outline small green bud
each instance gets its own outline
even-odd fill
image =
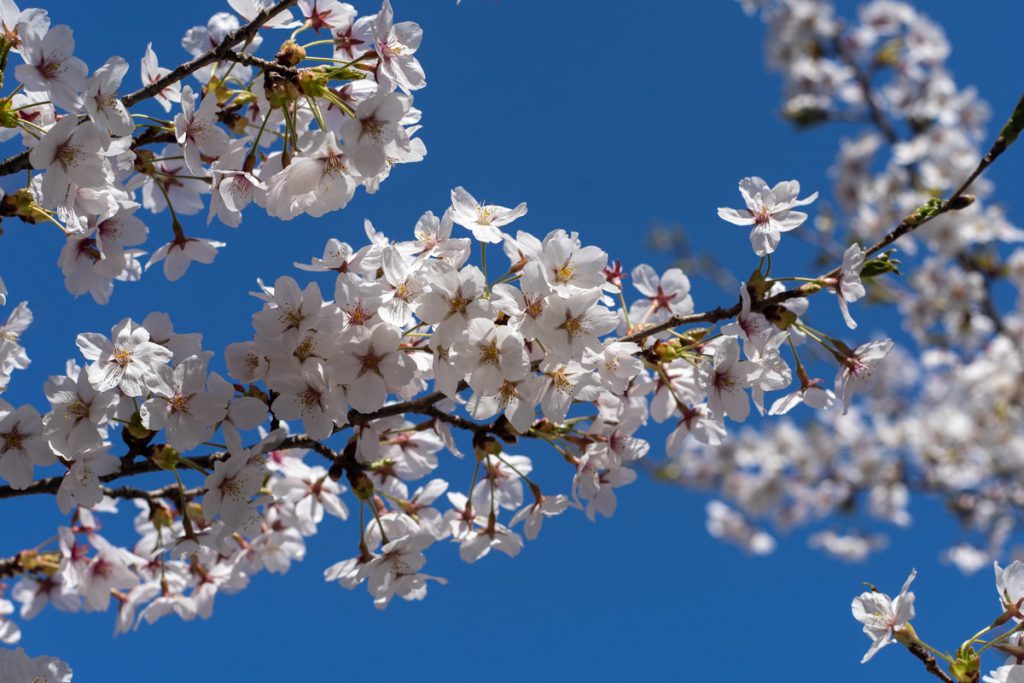
[[[310,97],[323,97],[328,89],[328,79],[324,69],[318,68],[300,70],[298,78],[298,88],[301,93]]]
[[[768,282],[759,268],[752,272],[746,285],[752,301],[761,301],[770,289],[773,283]]]
[[[19,117],[17,112],[12,111],[12,97],[0,99],[0,127],[7,128],[17,128],[19,124]]]
[[[15,215],[25,222],[36,224],[47,220],[46,213],[36,202],[35,195],[27,188],[22,188],[20,191],[3,196],[4,215]]]
[[[920,206],[911,214],[904,218],[904,222],[912,227],[916,227],[945,209],[946,203],[942,198],[932,198]]]
[[[137,410],[132,415],[126,429],[133,438],[142,440],[148,438],[151,434],[150,430],[143,426],[140,414]]]
[[[950,672],[954,679],[958,683],[975,683],[979,680],[980,664],[980,658],[973,648],[969,647],[963,647],[957,651],[955,660],[949,667]]]
[[[902,274],[899,270],[900,261],[891,257],[895,250],[890,250],[875,257],[867,261],[862,268],[861,275],[861,279],[869,279],[887,273],[891,273]]]
[[[152,461],[159,467],[166,470],[174,469],[180,460],[180,453],[175,449],[169,446],[164,445],[151,457]]]
[[[165,505],[158,503],[152,505],[149,519],[156,528],[169,528],[173,522],[173,515],[170,509]]]
[[[1014,142],[1024,128],[1024,97],[1018,103],[1014,111],[1000,132],[999,138],[1007,146]]]

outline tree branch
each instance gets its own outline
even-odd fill
[[[971,184],[1009,147],[1010,142],[1001,133],[991,147],[965,181],[954,191],[933,211],[922,217],[918,217],[915,212],[905,218],[892,230],[867,250],[866,255],[871,256],[881,251],[902,237],[943,214],[963,208],[967,205],[962,203]],[[683,316],[674,316],[662,323],[648,327],[615,340],[625,342],[638,342],[645,338],[683,325],[701,322],[715,322],[733,318],[742,310],[741,301],[728,308],[719,307],[710,311]],[[807,296],[820,291],[823,287],[812,282],[751,304],[751,311],[760,311],[792,299]],[[835,279],[840,275],[841,265],[815,279],[824,282]],[[1016,110],[1024,110],[1024,96],[1022,96]]]
[[[871,120],[886,139],[889,145],[893,145],[899,141],[899,137],[889,120],[883,112],[877,102],[868,75],[864,71],[850,52],[848,46],[844,43],[842,33],[838,33],[833,40],[834,49],[841,58],[853,71],[854,77],[861,89]]]
[[[46,493],[57,493],[64,476],[55,476],[36,481],[24,489],[16,489],[9,486],[0,486],[0,499],[11,498]],[[132,476],[160,471],[162,467],[150,457],[123,465],[119,471],[99,478],[101,482],[105,483]],[[320,453],[330,453],[333,458],[333,452],[318,441],[304,434],[287,437],[275,450],[285,450],[295,448],[309,448]],[[182,458],[191,464],[204,469],[211,469],[216,462],[226,459],[229,454],[226,450],[192,458]],[[133,490],[125,488],[123,497],[139,497],[128,494]]]
[[[918,643],[908,643],[906,646],[909,651],[923,663],[927,671],[946,683],[955,683],[940,667],[934,656]]]
[[[284,76],[294,77],[299,74],[299,70],[295,68],[283,65],[277,62],[268,60],[243,52],[229,52],[225,55],[225,59],[249,66],[253,66],[263,70],[276,72]]]

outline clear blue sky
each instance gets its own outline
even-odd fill
[[[256,302],[247,295],[257,276],[270,280],[319,252],[331,235],[359,243],[364,216],[394,237],[406,236],[423,210],[443,211],[456,184],[496,204],[530,203],[524,226],[541,235],[555,226],[573,229],[629,264],[662,258],[647,253],[640,237],[654,220],[683,223],[698,251],[712,251],[740,273],[754,268],[746,233],[717,219],[715,207],[737,205],[736,180],[747,175],[800,180],[807,191],[830,189],[826,174],[841,131],[835,127],[799,133],[778,117],[779,81],[762,63],[764,27],[732,2],[558,2],[527,0],[395,0],[396,17],[422,23],[428,88],[417,94],[429,155],[424,163],[399,168],[376,197],[361,193],[348,209],[318,221],[275,222],[251,210],[239,230],[193,228],[196,234],[228,241],[214,268],[195,266],[183,280],[170,284],[153,272],[138,285],[118,285],[109,307],[66,295],[55,263],[61,240],[47,227],[5,222],[0,244],[0,269],[15,301],[28,298],[37,320],[24,339],[34,364],[15,378],[6,400],[44,405],[41,387],[46,376],[60,371],[79,331],[106,331],[122,316],[167,310],[179,331],[201,331],[210,350],[248,337]],[[955,648],[959,630],[987,624],[995,605],[990,571],[968,580],[938,561],[938,552],[957,538],[956,527],[936,503],[916,504],[914,527],[894,534],[892,547],[863,565],[846,566],[806,548],[804,531],[782,538],[776,555],[754,559],[705,535],[703,497],[643,478],[622,492],[617,517],[591,525],[580,514],[546,522],[541,537],[514,560],[492,555],[473,567],[460,562],[454,547],[434,547],[427,570],[450,580],[421,603],[396,602],[385,612],[376,611],[363,588],[351,593],[321,581],[324,566],[353,554],[355,525],[326,522],[309,542],[308,557],[285,577],[262,574],[239,596],[219,596],[212,621],[184,624],[172,618],[113,640],[113,615],[46,613],[26,626],[23,644],[30,653],[59,655],[74,666],[77,681],[195,681],[367,680],[369,676],[422,681],[668,681],[917,680],[926,676],[911,657],[891,647],[866,666],[857,663],[869,643],[849,614],[849,603],[863,579],[895,592],[912,566],[918,567],[918,628],[932,644]],[[74,27],[78,54],[94,69],[113,52],[131,62],[130,88],[138,84],[137,64],[149,40],[166,66],[185,56],[178,44],[183,32],[222,6],[216,2],[144,3],[53,0],[46,5],[55,22]],[[1019,63],[1019,31],[1024,5],[996,0],[986,3],[922,2],[946,29],[955,49],[950,63],[958,82],[975,84],[1002,121],[1021,93],[1009,70]],[[49,538],[60,518],[52,499],[2,502],[1,555]],[[991,173],[1008,201],[1016,196],[1024,156],[1014,149]],[[699,310],[733,300],[706,283],[698,283],[695,297]],[[794,272],[803,266],[806,253],[795,247],[780,253]],[[865,336],[881,320],[859,312]],[[1024,225],[1024,209],[1011,204],[1010,217]],[[156,218],[149,224],[156,233],[170,228]],[[362,14],[377,10],[371,3],[356,2]],[[658,449],[664,432],[654,430],[651,439]]]

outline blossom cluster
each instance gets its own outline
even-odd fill
[[[424,213],[409,240],[396,241],[366,223],[367,244],[359,248],[331,238],[320,257],[297,266],[315,279],[303,284],[287,275],[253,293],[264,305],[252,318],[254,338],[228,346],[223,354],[230,379],[208,369],[212,356],[196,334],[177,334],[166,314],[119,322],[108,335],[84,332],[76,341],[82,357],[46,383],[49,412],[0,404],[0,474],[10,485],[0,496],[56,490],[56,503],[72,522],[60,530],[58,547],[17,558],[21,576],[11,592],[27,619],[49,604],[61,610],[106,610],[115,597],[119,632],[173,613],[184,619],[210,616],[216,594],[237,592],[259,571],[283,572],[305,554],[305,541],[328,515],[344,521],[357,506],[360,529],[354,555],[326,569],[325,578],[349,589],[364,584],[379,608],[395,597],[421,600],[427,592],[426,551],[439,542],[457,543],[461,559],[473,564],[494,550],[514,557],[538,533],[545,518],[579,507],[592,519],[615,512],[615,489],[636,480],[633,465],[651,450],[637,431],[652,420],[675,425],[665,447],[674,452],[693,440],[715,446],[724,442],[729,422],[743,422],[754,408],[762,414],[786,413],[802,403],[823,409],[863,388],[892,343],[874,340],[854,349],[803,324],[809,302],[759,270],[757,281],[743,285],[737,318],[714,335],[708,327],[671,330],[695,311],[685,273],[639,265],[631,271],[633,302],[627,308],[622,266],[574,233],[554,229],[542,238],[508,227],[528,210],[481,204],[464,188],[456,188],[443,215]],[[119,499],[135,500],[137,541],[130,547],[116,545],[101,533],[101,514],[116,511]],[[531,457],[514,452],[523,439],[539,439],[561,455],[566,475],[539,483]],[[838,365],[834,390],[808,377],[796,348],[809,343],[828,349]],[[160,469],[175,471],[175,480],[156,490],[108,487],[106,481]],[[36,479],[34,470],[59,460],[66,470],[56,478]],[[460,433],[472,434],[470,463],[458,466],[466,445]],[[495,254],[487,245],[500,245],[504,267],[495,278]],[[112,455],[115,429],[129,450]],[[204,475],[198,487],[185,484],[198,471]],[[782,353],[793,353],[795,372]]]
[[[842,142],[834,168],[833,204],[820,206],[811,239],[822,252],[863,272],[902,271],[906,277],[839,281],[841,312],[850,328],[855,324],[845,304],[865,296],[897,306],[908,336],[879,367],[869,400],[844,413],[819,411],[810,422],[782,420],[745,430],[717,449],[691,441],[660,469],[663,475],[688,487],[717,490],[722,499],[707,507],[710,532],[758,554],[776,547],[768,524],[781,532],[830,519],[830,524],[809,534],[809,545],[844,560],[859,561],[888,545],[888,537],[874,530],[864,516],[900,527],[909,527],[911,491],[935,492],[976,537],[957,540],[942,556],[968,574],[1005,555],[1019,524],[1019,436],[1024,430],[1018,387],[1024,379],[1020,350],[1024,336],[1020,291],[1024,250],[1017,246],[1024,232],[1008,223],[1000,206],[991,202],[995,184],[982,176],[973,181],[967,198],[962,185],[982,158],[988,107],[973,88],[959,88],[945,66],[950,49],[941,28],[907,3],[877,0],[860,6],[857,21],[843,22],[829,3],[788,0],[744,3],[751,10],[758,9],[769,25],[769,62],[786,77],[786,115],[803,127],[835,120],[860,122],[863,128]],[[753,225],[752,235],[769,255],[791,220],[797,195],[785,187],[783,198],[758,199],[768,187],[760,185],[743,188],[748,210],[719,212],[729,222]],[[887,232],[900,223],[913,228],[898,239],[899,257],[887,250]],[[865,270],[853,244],[883,244]],[[955,211],[942,199],[961,189]],[[764,215],[765,236],[757,237],[757,215]],[[835,523],[839,512],[849,522]]]
[[[774,551],[776,540],[758,518],[784,529],[865,504],[871,515],[905,527],[911,485],[940,493],[965,522],[987,535],[987,548],[960,543],[947,556],[963,569],[977,569],[1001,552],[1017,521],[1023,318],[994,304],[992,280],[1024,283],[1024,257],[1006,247],[1021,235],[987,199],[994,187],[980,175],[1024,127],[1020,109],[980,165],[985,107],[970,90],[959,91],[942,65],[949,51],[940,29],[902,2],[875,0],[861,8],[859,24],[844,26],[826,3],[803,0],[745,0],[770,23],[769,60],[786,76],[786,114],[802,126],[852,118],[871,128],[839,151],[834,192],[840,214],[795,180],[770,183],[754,175],[739,180],[741,208],[718,208],[721,223],[750,229],[752,271],[720,307],[697,309],[687,267],[624,266],[571,231],[528,232],[526,207],[485,204],[459,186],[439,214],[427,211],[406,235],[386,234],[366,221],[364,241],[333,239],[296,273],[258,284],[252,336],[215,353],[160,312],[76,337],[79,354],[44,385],[48,409],[0,403],[0,499],[50,493],[65,519],[54,541],[1,560],[0,643],[17,643],[22,623],[45,609],[115,611],[118,634],[173,614],[184,620],[211,617],[217,595],[240,592],[258,572],[286,573],[327,518],[353,522],[349,552],[323,571],[326,581],[366,589],[375,605],[422,598],[445,579],[425,572],[428,556],[454,544],[467,564],[495,552],[515,557],[548,518],[579,509],[591,520],[615,513],[618,488],[634,482],[641,461],[681,484],[715,489],[720,498],[707,504],[707,530],[758,555]],[[0,171],[31,169],[27,186],[4,196],[1,214],[57,224],[68,238],[60,262],[70,292],[107,301],[114,281],[138,278],[148,231],[137,211],[167,212],[173,237],[150,256],[174,280],[194,261],[210,263],[223,243],[187,235],[180,218],[202,212],[233,228],[252,202],[277,219],[323,215],[346,206],[359,185],[373,193],[393,165],[423,158],[411,92],[423,86],[417,25],[393,22],[390,4],[366,18],[336,0],[276,3],[230,0],[231,9],[185,35],[195,90],[145,53],[142,91],[118,98],[127,63],[114,57],[89,77],[66,27],[51,27],[47,13],[3,4],[1,47],[19,56],[17,93],[0,102],[0,121],[29,151],[0,163]],[[854,613],[874,642],[868,657],[893,640],[914,649],[912,576],[895,600],[872,590],[855,600]],[[917,353],[859,330],[853,306],[869,297],[897,302]],[[0,327],[0,394],[29,359],[19,341],[32,316],[21,302]],[[834,269],[813,277],[780,275],[783,232],[816,242]],[[882,536],[830,530],[812,534],[810,544],[845,559],[860,559],[887,542]],[[0,675],[71,679],[66,664],[16,651],[0,655]],[[293,30],[272,61],[255,56],[262,28]],[[104,517],[135,506],[134,537],[118,539],[104,528]],[[176,116],[135,123],[127,108],[149,98]],[[1015,603],[1015,579],[999,573],[1006,619]],[[524,454],[526,441],[541,443],[552,460]],[[295,38],[306,29],[328,37],[301,46]],[[331,44],[331,58],[310,58],[305,50]],[[649,440],[655,424],[665,424],[663,440]]]
[[[27,151],[0,164],[4,176],[26,168],[30,172],[5,178],[0,213],[33,223],[53,223],[66,238],[57,261],[71,295],[89,294],[100,304],[109,301],[114,281],[133,281],[158,263],[169,280],[181,279],[192,262],[210,264],[225,242],[202,235],[201,216],[235,229],[253,202],[281,221],[305,214],[318,217],[345,207],[360,186],[375,193],[394,165],[422,160],[427,150],[417,134],[421,113],[413,105],[412,92],[425,86],[425,76],[416,56],[423,32],[414,22],[395,22],[389,0],[375,14],[359,17],[354,6],[334,0],[300,0],[297,14],[288,9],[295,1],[268,5],[252,0],[230,0],[232,12],[216,12],[204,26],[191,27],[180,42],[192,59],[175,72],[161,65],[151,44],[142,56],[137,77],[144,87],[122,97],[130,63],[115,55],[89,75],[87,65],[74,55],[75,41],[68,25],[53,25],[45,9],[20,10],[10,1],[2,6],[0,52],[18,62],[7,76],[19,86],[0,101],[0,141],[18,141]],[[265,37],[259,28],[291,30],[272,62],[255,56]],[[149,254],[144,250],[153,220],[165,221],[166,231]],[[152,99],[164,112],[130,113],[129,108]],[[303,45],[296,39],[309,30],[317,38]],[[319,46],[329,46],[328,56],[313,56]]]

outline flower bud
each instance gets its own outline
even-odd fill
[[[323,97],[328,89],[328,78],[326,73],[321,69],[305,69],[299,72],[298,81],[298,88],[301,93],[310,97]]]
[[[976,198],[974,195],[968,194],[962,194],[964,195],[959,195],[951,200],[948,204],[949,210],[956,211],[966,208],[975,202]]]
[[[869,279],[890,272],[900,274],[898,267],[900,265],[900,261],[891,257],[895,250],[891,250],[867,261],[862,268],[861,275],[861,279]]]
[[[275,57],[275,61],[285,66],[294,67],[306,57],[306,52],[304,48],[293,40],[289,39],[284,43],[281,46]]]
[[[180,459],[180,453],[175,449],[166,445],[164,445],[156,450],[155,454],[151,456],[151,460],[159,467],[166,470],[172,469],[176,466]]]
[[[1006,123],[1001,130],[996,143],[1001,143],[1004,148],[1015,141],[1024,127],[1024,98],[1022,98]]]
[[[151,150],[141,148],[135,150],[134,168],[139,173],[145,175],[152,175],[155,171],[153,163],[155,155]]]
[[[151,503],[151,509],[149,517],[155,528],[169,528],[173,522],[173,514],[167,506],[159,502]]]
[[[143,426],[140,413],[137,411],[132,414],[129,423],[125,426],[131,437],[140,440],[144,440],[151,436],[150,430]]]
[[[17,112],[12,111],[12,102],[10,97],[0,99],[0,127],[7,128],[17,128],[20,120]]]
[[[980,658],[973,648],[969,646],[963,647],[956,652],[956,660],[948,667],[952,676],[957,683],[975,683],[979,680],[980,662]]]
[[[373,482],[364,472],[360,471],[357,475],[349,474],[349,483],[354,494],[362,501],[367,501],[371,499],[374,493],[375,488]]]
[[[300,94],[297,88],[287,79],[278,74],[271,72],[266,72],[264,78],[264,91],[269,103],[272,108],[282,108],[294,101]]]
[[[502,451],[502,447],[500,442],[492,436],[488,434],[476,433],[473,439],[474,452],[478,460],[482,460],[486,455],[499,455]]]
[[[920,206],[912,213],[903,219],[903,223],[907,224],[910,228],[915,228],[922,223],[938,214],[946,208],[946,204],[944,200],[940,198],[932,198]]]

